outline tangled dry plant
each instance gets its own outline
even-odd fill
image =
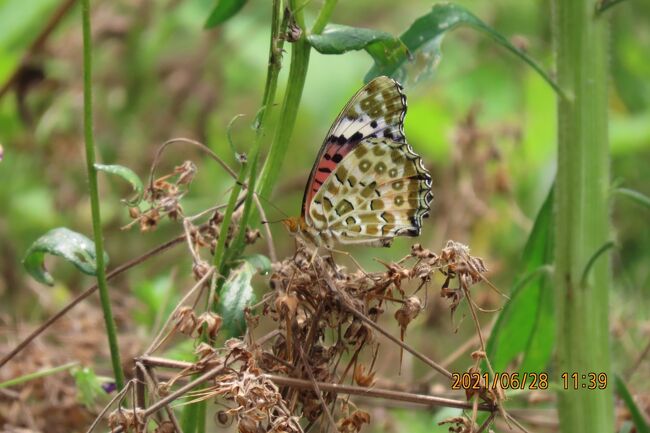
[[[451,379],[449,371],[405,342],[410,324],[418,317],[426,303],[426,287],[441,275],[440,296],[446,299],[452,316],[464,299],[475,323],[480,345],[472,355],[471,373],[480,370],[483,359],[491,370],[476,312],[479,308],[472,299],[470,288],[481,281],[491,285],[484,275],[487,269],[482,260],[471,255],[467,246],[451,241],[437,253],[416,244],[408,255],[395,262],[380,262],[386,270],[370,273],[358,266],[352,270],[336,264],[331,255],[320,256],[300,242],[293,256],[272,263],[268,291],[260,302],[245,309],[246,331],[241,339],[233,339],[223,333],[224,319],[212,309],[219,301],[217,287],[225,281],[217,268],[208,262],[207,256],[214,256],[220,237],[224,236],[227,249],[242,229],[245,244],[254,243],[262,235],[249,227],[240,227],[241,207],[232,214],[228,230],[223,230],[223,206],[217,206],[193,216],[186,216],[180,204],[196,173],[194,164],[187,162],[152,182],[145,197],[145,210],[131,210],[130,215],[143,232],[153,230],[164,216],[182,225],[186,244],[193,260],[193,276],[197,282],[185,295],[149,347],[134,359],[135,377],[99,416],[89,431],[105,416],[112,431],[145,431],[149,421],[155,421],[158,433],[181,431],[172,406],[213,399],[228,408],[217,413],[215,423],[235,422],[240,433],[309,431],[318,425],[350,433],[358,432],[372,421],[369,413],[358,407],[350,399],[350,395],[464,409],[472,412],[459,418],[447,420],[451,430],[466,433],[485,431],[498,412],[505,420],[521,427],[503,408],[504,392],[485,388],[467,393],[464,400],[378,388],[376,361],[386,340],[400,351],[400,372],[403,351],[407,351],[438,373]],[[152,356],[174,337],[194,340],[197,358],[195,362],[180,362]],[[387,310],[392,310],[399,337],[385,327]],[[491,414],[480,427],[476,422],[478,410]],[[270,235],[266,235],[270,257],[275,256]],[[230,275],[241,271],[235,265]],[[108,413],[115,402],[118,408]],[[245,190],[237,201],[243,202]]]
[[[437,254],[416,243],[410,254],[393,263],[383,263],[385,271],[369,273],[360,268],[352,271],[336,264],[331,256],[319,256],[300,242],[294,256],[272,264],[273,271],[268,282],[270,289],[259,303],[245,309],[247,331],[241,339],[228,339],[218,348],[216,343],[223,319],[212,311],[199,311],[196,300],[192,305],[184,304],[195,291],[200,294],[215,281],[213,275],[204,273],[198,283],[177,307],[169,321],[169,332],[158,339],[166,340],[173,334],[196,340],[197,362],[186,363],[154,357],[151,353],[161,347],[161,341],[135,361],[149,379],[136,381],[138,407],[117,409],[109,417],[113,431],[141,431],[154,413],[164,409],[169,420],[158,424],[159,433],[178,424],[169,406],[214,399],[228,408],[217,413],[216,422],[223,423],[235,422],[240,433],[267,432],[301,432],[326,423],[338,431],[354,433],[371,422],[370,414],[355,406],[347,395],[355,394],[462,408],[473,411],[471,415],[448,421],[455,432],[482,432],[488,425],[476,426],[476,411],[481,410],[510,417],[502,409],[503,393],[484,388],[474,393],[468,393],[466,401],[375,388],[376,360],[382,348],[383,338],[409,352],[450,379],[451,373],[403,341],[411,323],[423,309],[424,302],[417,294],[439,274],[443,277],[440,294],[449,301],[449,309],[453,313],[464,298],[474,310],[469,287],[486,280],[483,274],[488,270],[480,258],[471,256],[467,246],[451,241]],[[391,308],[396,309],[394,320],[400,331],[399,339],[379,324],[380,318]],[[474,364],[469,370],[477,371],[486,355],[481,335],[481,347],[473,354]],[[178,369],[163,383],[151,379],[161,367]],[[260,338],[257,330],[273,328]],[[146,399],[144,382],[151,382]],[[204,374],[188,383],[188,377]],[[199,254],[194,251],[193,257],[200,261]],[[186,399],[183,403],[176,402],[182,397]]]

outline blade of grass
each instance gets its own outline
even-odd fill
[[[0,389],[21,384],[29,381],[37,379],[43,377],[55,374],[59,372],[68,370],[78,365],[78,362],[74,361],[60,366],[47,368],[39,370],[35,372],[20,376],[0,383]]]
[[[635,402],[624,381],[619,375],[615,375],[615,379],[616,391],[625,403],[630,413],[635,426],[637,433],[650,433],[650,427],[643,416],[641,411]]]

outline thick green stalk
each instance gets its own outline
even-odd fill
[[[268,156],[262,169],[258,186],[258,193],[263,197],[269,197],[280,174],[280,170],[292,136],[306,78],[311,48],[306,38],[306,27],[304,22],[303,5],[296,0],[291,0],[290,5],[296,22],[302,30],[301,38],[292,45],[291,60],[287,89],[282,106],[278,125]],[[312,33],[321,33],[328,21],[338,0],[326,0],[316,20]]]
[[[562,433],[611,433],[614,429],[612,386],[604,390],[584,390],[581,384],[588,382],[581,377],[591,372],[604,372],[611,376],[610,346],[608,316],[609,309],[608,292],[611,285],[609,254],[603,253],[592,263],[592,259],[610,239],[608,200],[609,188],[609,158],[607,116],[607,56],[609,44],[608,25],[605,16],[595,16],[595,0],[554,0],[554,26],[558,84],[569,96],[558,101],[558,165],[555,208],[556,213],[555,268],[557,327],[557,375],[577,372],[580,379],[579,389],[559,392],[558,407]],[[590,269],[582,282],[583,273],[589,265]]]
[[[291,62],[288,80],[288,87],[284,99],[277,128],[266,160],[260,176],[258,192],[262,197],[269,197],[280,174],[280,170],[292,135],[305,82],[311,48],[304,36],[292,45]]]
[[[116,384],[120,391],[124,386],[124,377],[121,365],[115,321],[112,314],[106,276],[99,196],[98,191],[97,173],[95,167],[95,151],[93,131],[92,80],[92,45],[89,0],[82,0],[83,57],[84,105],[84,127],[86,160],[91,206],[93,233],[96,255],[97,281],[111,355],[112,367],[114,372]]]
[[[256,134],[255,140],[250,153],[250,169],[248,175],[248,188],[238,233],[227,256],[230,261],[237,258],[244,249],[244,239],[246,227],[251,223],[253,195],[257,184],[259,157],[271,114],[277,88],[277,83],[281,66],[281,56],[284,40],[281,36],[286,30],[288,24],[286,19],[282,19],[281,0],[273,0],[272,9],[272,27],[269,50],[269,57],[266,82]]]

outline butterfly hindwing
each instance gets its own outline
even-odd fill
[[[406,111],[406,98],[399,83],[387,77],[382,76],[371,81],[353,96],[334,122],[328,133],[313,167],[303,195],[302,217],[310,218],[309,210],[315,196],[344,158],[364,140],[370,138],[385,138],[400,143],[405,142],[403,130],[403,122]]]
[[[341,243],[363,243],[376,244],[399,235],[419,236],[423,216],[428,216],[431,199],[431,178],[428,172],[423,166],[420,158],[409,145],[384,138],[371,138],[363,141],[338,164],[315,196],[309,212],[316,230],[332,232]]]

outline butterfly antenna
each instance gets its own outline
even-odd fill
[[[270,201],[264,197],[256,193],[254,193],[259,199],[263,200],[263,201],[271,206],[279,212],[285,216],[285,218],[289,218],[290,216],[288,215],[278,207]],[[242,197],[236,204],[233,210],[237,210],[240,206],[244,204],[245,200],[245,197]],[[273,221],[261,221],[262,224],[266,224],[279,222],[283,220],[284,219],[279,219],[281,220]],[[238,183],[238,184],[243,187],[247,187],[246,186],[240,182],[235,182]]]
[[[271,221],[265,220],[261,221],[261,224],[272,224],[280,222],[281,222],[285,219],[280,219],[278,220]]]
[[[260,199],[272,207],[287,218],[291,217],[288,215],[277,206],[274,204],[269,200],[262,196],[258,194],[256,194],[259,199]],[[277,222],[282,220],[277,220],[279,221],[274,221]]]

